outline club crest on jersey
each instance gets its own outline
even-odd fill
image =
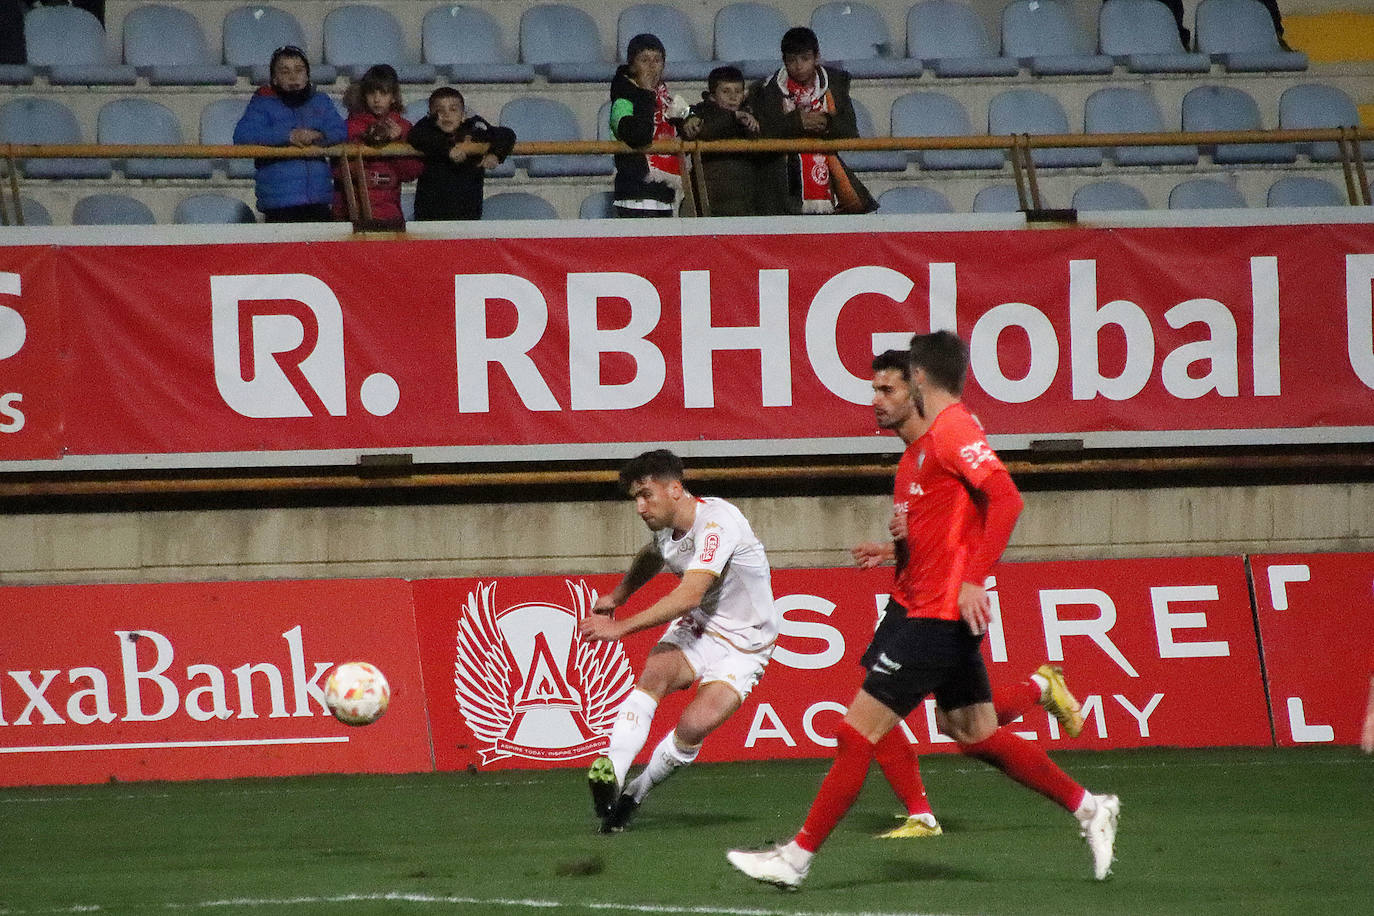
[[[508,756],[539,760],[572,760],[604,750],[619,706],[633,686],[633,672],[620,642],[587,643],[577,637],[577,623],[591,612],[598,594],[583,581],[565,580],[572,600],[569,608],[552,602],[527,602],[500,609],[496,606],[496,582],[478,584],[463,603],[458,621],[455,669],[455,696],[462,715],[477,741],[483,765]]]
[[[720,538],[718,533],[712,532],[705,537],[700,555],[701,562],[710,563],[713,559],[716,552],[719,546]]]

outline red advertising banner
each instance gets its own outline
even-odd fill
[[[1268,745],[1270,729],[1243,563],[1240,558],[1177,559],[1001,564],[991,593],[1000,619],[985,642],[994,684],[1021,681],[1046,660],[1063,665],[1084,706],[1087,725],[1079,739],[1068,739],[1041,709],[1033,709],[1019,730],[1028,737],[1078,749],[1150,746]],[[416,612],[437,763],[439,769],[577,766],[601,751],[617,708],[658,634],[640,633],[625,644],[588,645],[575,638],[575,622],[619,576],[435,580],[416,583]],[[863,679],[858,660],[869,641],[891,582],[890,570],[775,570],[774,590],[784,621],[770,669],[743,707],[704,745],[701,760],[725,760],[828,756],[836,723]],[[936,727],[932,701],[906,720],[907,735],[923,752],[954,749]],[[686,699],[680,695],[659,708],[649,746],[671,727]],[[643,607],[675,581],[664,575],[634,598],[627,610]],[[1197,715],[1199,697],[1207,697],[1208,716]]]
[[[6,622],[0,640],[0,785],[100,782],[108,780],[196,779],[334,772],[411,772],[431,769],[423,686],[415,654],[415,630],[410,584],[397,579],[0,588],[0,615]],[[370,660],[385,672],[392,690],[390,709],[379,721],[362,729],[344,726],[325,710],[322,691],[326,675],[335,664],[351,660]]]
[[[1282,747],[1318,743],[1358,744],[1374,666],[1374,554],[1345,554],[1256,555],[1249,558],[1277,741]]]
[[[61,454],[62,413],[59,354],[62,342],[56,283],[54,278],[55,250],[48,247],[0,247],[0,462],[19,459],[53,459]]]
[[[38,257],[6,249],[0,305],[47,325],[58,308],[72,372],[58,426],[65,455],[229,455],[283,451],[438,449],[428,460],[489,459],[596,445],[659,442],[666,428],[698,451],[853,452],[891,447],[872,427],[868,364],[874,352],[905,343],[911,332],[952,326],[972,343],[969,399],[1002,448],[1053,435],[1074,435],[1096,445],[1174,444],[1374,439],[1374,224],[806,234],[412,240],[408,241],[55,247]],[[41,347],[30,362],[0,361],[3,388],[42,408],[52,368]],[[9,449],[0,458],[48,451]]]

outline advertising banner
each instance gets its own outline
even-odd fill
[[[1004,449],[1054,435],[1081,437],[1089,446],[1274,441],[1367,441],[1374,436],[1374,224],[975,231],[414,240],[405,241],[53,247],[38,260],[9,249],[10,273],[0,273],[0,307],[46,328],[58,308],[71,372],[59,426],[45,421],[52,374],[46,332],[0,364],[0,381],[37,412],[30,431],[59,430],[68,456],[233,455],[326,450],[433,450],[425,460],[481,460],[661,441],[665,430],[701,454],[837,453],[888,449],[867,408],[872,354],[905,344],[913,331],[953,327],[972,344],[969,401]],[[51,451],[4,445],[0,458]]]
[[[63,418],[60,353],[62,342],[57,283],[54,276],[55,250],[48,247],[0,247],[0,462],[19,459],[50,459],[60,457]]]
[[[85,783],[124,780],[174,780],[337,772],[412,772],[432,767],[409,583],[399,580],[315,581],[28,587],[0,589],[0,616],[7,622],[0,635],[0,785]],[[331,667],[348,660],[372,661],[387,675],[392,691],[390,708],[380,720],[364,728],[345,727],[325,709],[322,690]]]
[[[1244,568],[1241,558],[1174,559],[1000,564],[990,586],[999,621],[990,631],[984,647],[994,685],[1020,682],[1045,661],[1062,665],[1083,705],[1087,724],[1080,738],[1069,739],[1039,706],[1029,711],[1018,728],[1025,736],[1065,747],[1100,749],[1143,746],[1267,745],[1272,741]],[[660,632],[639,633],[623,643],[584,644],[575,636],[575,623],[620,577],[539,576],[416,582],[416,610],[437,764],[440,769],[581,766],[602,750],[616,710]],[[771,665],[745,704],[703,747],[700,760],[726,760],[829,756],[837,721],[863,680],[859,660],[886,604],[891,570],[775,570],[772,585],[784,621]],[[906,719],[906,734],[924,752],[955,749],[936,727],[932,701]],[[651,743],[671,728],[687,698],[679,694],[658,708]],[[659,576],[621,611],[633,614],[673,586],[672,576]],[[1208,715],[1198,716],[1198,697],[1207,697]]]
[[[1282,746],[1329,743],[1357,745],[1374,669],[1374,554],[1358,554],[1316,554],[1256,555],[1249,558],[1277,741]]]

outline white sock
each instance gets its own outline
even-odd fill
[[[802,872],[807,870],[815,853],[802,848],[794,840],[780,847],[780,852],[784,859],[795,868]]]
[[[613,765],[618,786],[623,786],[629,768],[647,740],[658,702],[643,691],[635,688],[621,706],[612,729],[606,753]]]
[[[1037,674],[1031,674],[1029,679],[1037,685],[1040,691],[1040,701],[1043,703],[1049,683],[1047,679]]]
[[[1074,811],[1074,815],[1080,823],[1085,823],[1089,821],[1095,813],[1097,808],[1097,799],[1095,795],[1085,788],[1083,796],[1078,806]]]
[[[665,780],[677,769],[690,764],[696,759],[700,746],[689,749],[683,749],[678,745],[675,730],[667,734],[654,750],[646,767],[630,784],[626,790],[637,802],[641,802],[651,789]]]

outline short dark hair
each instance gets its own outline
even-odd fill
[[[923,369],[937,385],[956,396],[961,395],[969,363],[969,348],[963,340],[949,330],[940,330],[931,333],[913,335],[910,346],[910,359],[912,367]]]
[[[388,64],[376,64],[368,68],[359,80],[351,84],[345,92],[344,101],[350,112],[366,111],[366,95],[378,91],[388,92],[392,97],[390,110],[394,112],[404,111],[404,103],[402,99],[398,74],[394,67]]]
[[[650,478],[661,481],[682,481],[684,477],[683,461],[674,453],[666,449],[657,449],[642,453],[629,460],[622,468],[619,474],[619,481],[622,489],[627,492],[640,480]]]
[[[637,55],[643,51],[648,50],[656,51],[666,56],[666,50],[661,40],[655,35],[651,33],[641,33],[632,37],[627,44],[626,57],[627,63],[632,63]]]
[[[871,369],[875,374],[882,371],[898,371],[905,381],[910,381],[910,373],[911,361],[909,352],[905,350],[890,349],[878,355],[872,360]]]
[[[437,101],[447,98],[455,98],[461,106],[466,110],[465,100],[460,90],[452,87],[444,86],[436,89],[431,93],[428,99],[428,110],[432,112]]]
[[[707,92],[713,96],[720,84],[725,83],[738,83],[743,84],[745,80],[743,73],[738,67],[726,65],[714,68],[708,75],[708,85]]]
[[[788,29],[781,38],[781,55],[784,57],[809,51],[819,56],[820,50],[818,38],[815,32],[809,28],[800,26]]]

